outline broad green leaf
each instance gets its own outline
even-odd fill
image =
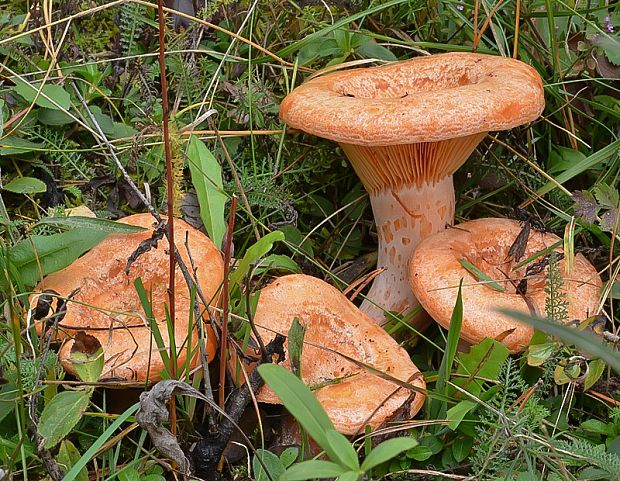
[[[311,479],[330,478],[337,477],[348,471],[346,468],[332,462],[319,460],[311,460],[295,464],[289,468],[280,476],[279,481],[303,481]]]
[[[92,390],[82,390],[78,391],[64,391],[54,396],[45,407],[42,412],[38,429],[39,434],[45,439],[45,447],[49,449],[54,447],[66,436],[70,433],[80,420],[89,403]]]
[[[136,403],[119,416],[117,418],[101,435],[99,435],[90,447],[65,475],[62,481],[75,481],[82,469],[86,466],[99,450],[110,438],[119,427],[132,415],[139,409],[139,403]]]
[[[280,455],[280,459],[285,468],[287,468],[294,463],[297,459],[299,455],[299,448],[295,447],[289,447],[284,450]]]
[[[323,408],[309,388],[299,379],[284,367],[274,364],[263,364],[256,368],[265,381],[280,399],[285,407],[314,440],[327,452],[331,459],[338,459],[338,454],[331,449],[326,437],[326,431],[335,428]]]
[[[472,448],[473,444],[473,438],[466,436],[461,436],[455,440],[452,446],[452,453],[455,459],[458,463],[462,462],[469,454]]]
[[[40,220],[37,225],[45,224],[46,225],[52,225],[60,227],[73,229],[78,228],[86,229],[108,233],[133,233],[142,232],[147,229],[141,227],[99,218],[79,216],[68,216],[66,217],[46,217]]]
[[[74,465],[81,457],[80,453],[73,443],[68,440],[62,441],[58,454],[57,459],[64,473],[71,469]],[[76,476],[76,481],[89,481],[87,468],[83,467]]]
[[[589,419],[580,424],[581,428],[587,431],[608,436],[613,436],[615,433],[615,428],[613,424],[609,423],[605,423],[596,419]]]
[[[332,451],[338,454],[338,458],[332,458],[332,460],[337,462],[342,465],[347,467],[351,470],[358,471],[360,467],[358,458],[353,446],[345,436],[333,429],[328,429],[325,434],[328,443]]]
[[[464,268],[478,280],[483,282],[491,288],[499,292],[504,292],[505,288],[493,280],[482,271],[466,259],[462,258],[463,259],[459,259],[459,262],[463,268]]]
[[[0,139],[0,156],[9,155],[14,155],[34,151],[44,150],[43,144],[38,144],[22,138],[13,136],[8,136]]]
[[[421,445],[419,445],[409,450],[408,450],[406,454],[407,458],[413,459],[417,461],[425,461],[431,457],[434,454],[430,447]]]
[[[548,342],[546,343],[530,345],[527,352],[527,361],[530,366],[541,366],[544,362],[548,360],[555,350],[558,344],[554,342]]]
[[[477,404],[475,401],[469,400],[463,400],[458,403],[454,406],[447,410],[446,416],[448,421],[448,427],[453,430],[456,430],[459,425],[462,421],[466,414],[470,412]]]
[[[584,391],[586,391],[592,387],[599,379],[605,371],[605,364],[603,360],[599,359],[595,359],[589,362],[589,370],[587,375],[584,381]]]
[[[340,475],[337,479],[337,481],[355,481],[361,478],[361,474],[360,472],[352,471],[348,471]]]
[[[384,441],[373,449],[363,462],[361,468],[363,471],[367,471],[393,458],[399,454],[415,447],[418,443],[414,438],[408,437],[400,437]]]
[[[230,285],[239,285],[248,273],[252,264],[260,259],[272,249],[274,242],[283,241],[285,237],[281,231],[273,231],[259,239],[257,242],[247,249],[245,254],[238,264],[236,268],[230,276]]]
[[[611,348],[601,340],[586,331],[579,331],[573,328],[547,319],[535,317],[513,310],[501,309],[499,312],[531,326],[552,336],[560,338],[566,343],[573,344],[583,351],[594,357],[600,358],[616,371],[620,373],[620,354]]]
[[[13,382],[7,382],[9,383],[0,386],[0,422],[8,415],[13,412],[16,405],[15,401],[18,396],[18,392],[16,387]]]
[[[252,461],[252,465],[255,481],[277,481],[280,476],[285,470],[285,468],[278,456],[269,451],[262,449],[257,449]],[[263,467],[259,461],[259,457],[263,462],[270,476],[268,476]]]
[[[47,191],[47,187],[45,183],[38,179],[30,177],[17,177],[4,186],[4,190],[15,193],[22,194],[27,194],[42,193]]]
[[[464,378],[455,380],[455,383],[466,388],[468,392],[477,396],[482,390],[483,382],[475,378],[480,378],[494,380],[498,379],[502,364],[507,358],[511,352],[504,345],[499,342],[489,338],[485,338],[478,344],[472,346],[468,353],[460,355],[459,360],[460,360],[457,372],[466,376],[475,374],[474,379]]]
[[[27,82],[15,77],[15,91],[28,102],[34,102],[38,106],[56,110],[68,110],[71,106],[71,99],[68,92],[58,85],[46,83],[37,97],[37,92],[41,87],[41,82]],[[46,97],[54,101],[58,106],[56,105]]]
[[[47,125],[58,126],[66,125],[75,122],[74,118],[63,111],[59,110],[51,109],[42,107],[38,109],[37,116],[38,120],[43,124]]]
[[[224,217],[224,209],[227,198],[223,190],[221,168],[215,157],[198,137],[192,135],[187,152],[192,182],[197,194],[201,218],[206,229],[211,239],[219,249],[226,232],[226,223]]]
[[[389,61],[394,61],[398,60],[396,56],[388,49],[378,44],[373,41],[369,42],[365,42],[357,48],[355,50],[357,54],[364,58],[374,58]]]
[[[62,269],[70,264],[84,253],[99,243],[106,237],[108,233],[87,229],[76,229],[62,233],[46,236],[33,236],[20,242],[9,249],[9,258],[12,265],[19,273],[22,284],[33,286],[39,281],[40,277]],[[0,289],[3,288],[3,279],[0,279]]]
[[[118,477],[119,481],[141,481],[141,477],[139,472],[133,467],[128,467],[118,472]]]
[[[598,44],[604,51],[606,57],[612,64],[616,66],[620,66],[620,39],[614,36],[604,34],[601,38]]]
[[[279,254],[271,254],[260,261],[260,266],[256,268],[254,272],[257,274],[259,274],[268,270],[273,269],[283,271],[288,271],[294,273],[301,273],[301,270],[298,264],[288,256]]]

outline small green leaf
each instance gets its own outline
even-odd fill
[[[59,227],[73,229],[79,228],[86,229],[108,233],[135,233],[147,230],[143,227],[112,221],[107,219],[79,216],[68,216],[66,217],[44,217],[36,225],[53,225]]]
[[[280,459],[276,455],[269,451],[262,449],[257,449],[252,461],[252,465],[255,481],[271,481],[269,480],[277,481],[280,476],[284,473],[285,468]],[[262,460],[270,476],[268,476],[262,464],[260,463],[258,458]]]
[[[425,461],[431,457],[435,453],[427,446],[419,445],[409,450],[408,450],[406,454],[407,458],[413,459],[417,461]]]
[[[466,414],[470,412],[477,404],[477,403],[471,400],[462,400],[454,406],[447,411],[448,428],[449,426],[451,430],[456,430],[459,425],[462,421]]]
[[[587,431],[608,436],[613,436],[615,433],[615,428],[613,424],[609,424],[595,419],[589,419],[581,423],[581,428]]]
[[[287,468],[294,463],[297,459],[299,455],[299,449],[296,447],[289,447],[284,450],[280,455],[280,459],[285,468]]]
[[[15,193],[22,194],[27,194],[42,193],[47,191],[47,187],[45,183],[38,179],[30,177],[17,177],[4,186],[4,190]]]
[[[415,447],[418,443],[414,438],[408,437],[401,437],[385,441],[374,448],[364,460],[360,468],[365,472],[393,458],[399,454]]]
[[[284,367],[274,364],[263,364],[256,368],[265,381],[280,399],[285,407],[316,442],[327,452],[331,459],[338,459],[338,454],[333,451],[327,440],[325,432],[330,429],[335,429],[333,424],[314,395],[304,383]]]
[[[54,396],[45,407],[42,412],[38,429],[39,434],[45,439],[45,447],[49,449],[54,447],[66,436],[70,433],[80,420],[89,403],[92,390],[83,390],[79,391],[64,391]]]
[[[63,471],[66,472],[73,467],[76,462],[80,459],[81,455],[77,448],[69,440],[65,440],[61,443],[57,459]],[[76,481],[88,481],[88,472],[85,466],[76,474]]]
[[[465,259],[463,258],[458,260],[459,262],[463,268],[464,268],[478,280],[483,282],[490,287],[495,290],[499,292],[504,292],[505,288],[493,280],[483,272],[474,265]]]
[[[224,210],[227,197],[223,190],[221,167],[214,156],[202,141],[197,136],[192,136],[189,145],[187,153],[192,182],[197,194],[201,218],[210,238],[219,249],[226,232],[226,223],[224,217]]]
[[[295,464],[289,468],[280,476],[279,481],[303,481],[318,478],[330,478],[337,477],[347,472],[346,468],[333,462],[318,460],[311,460]]]
[[[104,367],[105,361],[102,347],[99,340],[93,336],[89,335],[82,331],[79,331],[74,338],[74,343],[71,348],[69,360],[72,364],[78,376],[82,381],[91,383],[98,381]]]
[[[529,346],[527,354],[527,361],[530,366],[540,366],[549,359],[557,347],[557,343],[553,342],[549,342],[547,343],[537,344]]]
[[[283,241],[285,237],[281,231],[273,231],[259,239],[257,242],[247,249],[243,257],[239,262],[236,268],[230,276],[230,285],[239,285],[248,273],[252,264],[261,258],[271,250],[275,242]]]
[[[34,102],[38,106],[56,110],[68,110],[71,106],[71,99],[68,92],[58,85],[47,83],[41,88],[41,82],[34,82],[30,83],[15,77],[15,91],[28,102]],[[42,89],[38,96],[37,95],[37,90]],[[51,101],[52,99],[58,106]]]
[[[470,452],[472,448],[473,444],[473,438],[466,436],[459,436],[454,442],[452,446],[452,453],[456,461],[459,463],[466,459]]]
[[[332,460],[337,462],[353,471],[359,471],[360,466],[357,455],[352,445],[345,436],[332,429],[328,429],[325,434],[327,441],[333,452],[338,454],[338,457]]]
[[[584,391],[588,390],[597,382],[604,372],[606,367],[604,361],[600,359],[595,359],[589,362],[589,368],[588,373],[584,381]]]

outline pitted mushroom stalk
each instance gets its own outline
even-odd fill
[[[379,241],[378,267],[385,269],[375,280],[361,308],[379,324],[387,322],[383,311],[407,312],[418,304],[408,285],[407,264],[413,251],[420,241],[453,222],[454,208],[453,174],[467,159],[488,131],[509,129],[537,118],[545,105],[541,79],[534,69],[516,60],[478,54],[450,53],[423,57],[379,67],[343,71],[311,79],[286,97],[280,108],[280,116],[290,126],[339,143],[370,195]]]
[[[534,275],[528,275],[528,266],[515,268],[518,262],[509,256],[510,248],[522,229],[519,223],[512,219],[486,218],[463,223],[456,228],[437,233],[421,242],[413,254],[409,265],[411,286],[421,304],[436,322],[445,328],[449,328],[452,311],[456,301],[459,282],[463,278],[462,294],[463,310],[461,338],[470,343],[479,343],[486,337],[498,339],[514,353],[524,350],[533,335],[533,328],[497,312],[498,309],[509,309],[531,315],[544,316],[547,295],[545,291],[547,262],[544,255],[535,260],[540,268],[533,269]],[[574,259],[572,271],[567,274],[563,260],[560,265],[563,287],[567,299],[568,321],[578,319],[582,320],[596,313],[602,282],[596,270],[582,254],[577,254]],[[521,259],[528,259],[562,240],[554,234],[532,231]],[[481,282],[462,265],[463,260],[473,265],[496,283]],[[527,288],[518,288],[524,279]],[[556,253],[562,253],[562,248],[556,248]]]
[[[57,337],[66,341],[59,353],[59,358],[66,372],[76,374],[70,358],[75,334],[81,331],[96,338],[102,346],[105,362],[102,378],[133,381],[159,380],[165,367],[134,284],[139,276],[150,296],[154,320],[158,325],[166,351],[170,349],[170,337],[166,322],[165,304],[167,300],[168,276],[168,243],[165,237],[154,247],[138,257],[126,275],[125,270],[129,258],[143,241],[150,239],[153,233],[153,219],[150,214],[137,214],[123,218],[120,222],[146,228],[143,232],[110,235],[95,247],[68,267],[44,278],[37,288],[38,293],[50,288],[64,298],[75,292],[58,329]],[[178,218],[175,222],[175,242],[186,265],[192,265],[184,245],[186,241],[195,262],[196,278],[206,298],[216,304],[218,291],[223,279],[223,262],[221,254],[209,238]],[[178,354],[178,367],[182,368],[187,361],[192,368],[199,362],[198,349],[199,341],[195,318],[190,326],[190,292],[178,266],[175,275],[176,320],[174,338]],[[212,359],[216,351],[216,340],[212,329],[205,328],[207,358]],[[31,296],[31,308],[35,307],[37,295]],[[187,360],[187,352],[192,353],[192,359]],[[40,332],[43,326],[40,322],[37,327]]]
[[[339,432],[348,435],[358,434],[368,424],[374,429],[395,418],[410,419],[423,407],[425,397],[421,392],[408,389],[376,372],[382,373],[422,390],[425,386],[424,379],[404,349],[371,319],[360,311],[337,289],[321,280],[307,275],[289,275],[277,279],[262,290],[254,318],[259,334],[266,345],[278,333],[286,336],[295,317],[305,329],[304,345],[302,350],[301,369],[303,382],[315,389],[314,393]],[[267,403],[280,403],[279,399],[267,385],[257,393],[257,400]],[[290,357],[287,352],[284,366],[290,369]],[[362,366],[371,366],[375,371],[368,369]],[[288,350],[288,340],[284,348]]]

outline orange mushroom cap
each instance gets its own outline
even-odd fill
[[[528,278],[526,295],[516,293],[516,287],[525,274],[526,266],[515,269],[516,261],[507,259],[509,250],[521,230],[519,222],[510,219],[488,218],[470,221],[437,233],[423,241],[413,253],[409,267],[411,286],[421,304],[434,320],[445,328],[449,328],[451,315],[455,305],[460,280],[463,279],[462,293],[463,313],[461,337],[471,343],[478,343],[486,337],[497,338],[513,352],[523,351],[533,335],[533,328],[497,312],[497,309],[510,309],[532,315],[545,316],[546,289],[546,271]],[[583,319],[594,314],[597,309],[602,282],[596,270],[581,254],[576,254],[571,273],[566,273],[564,260],[559,262],[563,278],[563,287],[568,303],[568,320]],[[522,259],[526,259],[561,241],[559,237],[551,233],[531,231]],[[504,288],[504,293],[494,289],[487,283],[481,282],[462,266],[460,260],[468,261]],[[562,253],[562,248],[555,248],[555,252]]]
[[[439,141],[493,130],[506,130],[533,120],[539,116],[545,106],[541,78],[533,68],[518,60],[497,56],[469,53],[446,53],[437,55],[419,57],[378,67],[346,70],[313,78],[295,89],[281,104],[280,115],[289,126],[341,143],[370,146]]]
[[[165,305],[169,302],[167,293],[169,269],[168,243],[165,237],[159,241],[157,247],[145,252],[131,265],[129,275],[125,274],[127,260],[141,242],[150,238],[153,232],[153,219],[150,214],[137,214],[123,218],[119,222],[147,228],[144,232],[111,235],[65,269],[47,276],[37,287],[38,292],[51,288],[64,298],[75,290],[79,289],[67,304],[66,314],[59,325],[58,337],[67,340],[58,353],[64,369],[73,375],[75,371],[69,358],[75,332],[83,331],[99,340],[104,351],[105,365],[102,377],[137,381],[158,380],[165,366],[153,337],[134,283],[139,277],[151,299],[154,318],[158,325],[165,347],[169,351],[170,341],[166,322]],[[190,267],[190,260],[184,247],[186,238],[193,258],[198,282],[206,298],[216,302],[224,271],[221,254],[209,238],[183,221],[175,218],[175,242],[184,262]],[[187,340],[191,335],[192,368],[200,358],[195,355],[199,341],[194,319],[190,327],[190,292],[178,265],[175,274],[175,342],[178,354],[178,366],[185,364],[187,352]],[[205,333],[209,360],[215,356],[216,342],[212,329],[208,326]],[[33,294],[30,307],[36,306],[37,296]],[[39,322],[38,331],[43,328]]]
[[[304,275],[289,275],[278,279],[261,291],[254,319],[263,340],[266,344],[278,333],[286,336],[295,317],[306,329],[301,363],[302,379],[308,386],[317,388],[313,391],[339,432],[349,435],[357,434],[367,423],[376,428],[400,413],[409,418],[416,414],[422,406],[425,398],[423,394],[406,389],[345,359],[340,353],[397,379],[422,389],[426,386],[423,378],[405,350],[396,343],[388,334],[358,309],[336,288],[316,278]],[[258,393],[257,400],[269,403],[280,403],[279,399],[269,387],[265,386]],[[283,365],[290,368],[289,355]]]

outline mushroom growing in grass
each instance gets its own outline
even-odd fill
[[[157,242],[157,246],[142,253],[130,266],[129,273],[125,272],[128,260],[144,240],[150,239],[153,233],[153,219],[150,214],[138,214],[123,218],[120,222],[146,228],[143,232],[110,235],[95,247],[68,267],[46,277],[37,287],[37,291],[52,290],[61,298],[74,294],[66,305],[66,314],[59,323],[57,337],[66,341],[58,354],[65,370],[74,375],[75,370],[70,359],[74,336],[81,331],[96,338],[102,346],[105,362],[102,378],[132,381],[159,380],[165,367],[162,357],[168,355],[170,348],[170,338],[166,319],[169,264],[168,243],[165,237]],[[186,242],[193,258],[197,281],[206,299],[216,302],[224,271],[221,254],[209,238],[183,221],[175,219],[175,242],[185,264],[191,268],[192,264],[185,247]],[[195,319],[191,311],[190,292],[178,265],[175,274],[175,304],[176,308],[174,340],[178,354],[178,367],[194,367],[199,359],[198,352],[199,338]],[[164,352],[160,353],[153,327],[149,322],[134,283],[140,277],[151,303],[153,320],[157,324]],[[212,360],[216,351],[216,341],[212,329],[208,326],[205,330],[207,356]],[[36,305],[38,296],[31,296],[31,308]],[[42,322],[37,328],[42,331]]]
[[[546,286],[547,272],[551,251],[561,255],[561,246],[561,238],[551,233],[531,232],[519,264],[509,253],[522,228],[517,221],[509,219],[489,218],[470,221],[438,233],[424,240],[413,253],[409,267],[411,286],[420,303],[435,321],[445,328],[449,328],[451,316],[456,301],[459,283],[463,278],[462,293],[463,311],[461,337],[470,343],[478,343],[486,337],[498,339],[514,353],[524,350],[533,335],[533,329],[505,315],[498,313],[497,309],[508,309],[538,316],[545,316]],[[559,260],[556,264],[567,303],[567,321],[586,318],[596,313],[602,282],[596,270],[581,254],[576,254],[570,274],[566,269],[566,262]],[[529,259],[533,260],[520,267],[516,267]]]
[[[339,143],[369,193],[378,233],[378,267],[384,270],[375,280],[361,309],[381,324],[386,322],[384,310],[404,313],[418,305],[408,285],[407,266],[412,251],[420,241],[453,222],[455,200],[452,175],[464,163],[487,132],[509,129],[536,119],[545,107],[541,78],[533,68],[517,60],[473,53],[448,53],[423,57],[378,67],[348,70],[313,78],[291,92],[282,103],[279,116],[290,126]]]
[[[350,436],[362,432],[366,423],[375,428],[394,418],[410,419],[423,407],[425,397],[420,391],[426,386],[423,377],[406,352],[381,328],[357,308],[336,288],[316,278],[304,275],[289,275],[278,279],[262,290],[254,318],[259,334],[266,345],[278,333],[286,336],[295,318],[306,328],[301,359],[302,380],[311,388],[339,432]],[[264,386],[257,395],[258,400],[267,403],[280,403],[279,399],[269,387]],[[287,340],[285,347],[287,354],[284,365],[290,369]]]

